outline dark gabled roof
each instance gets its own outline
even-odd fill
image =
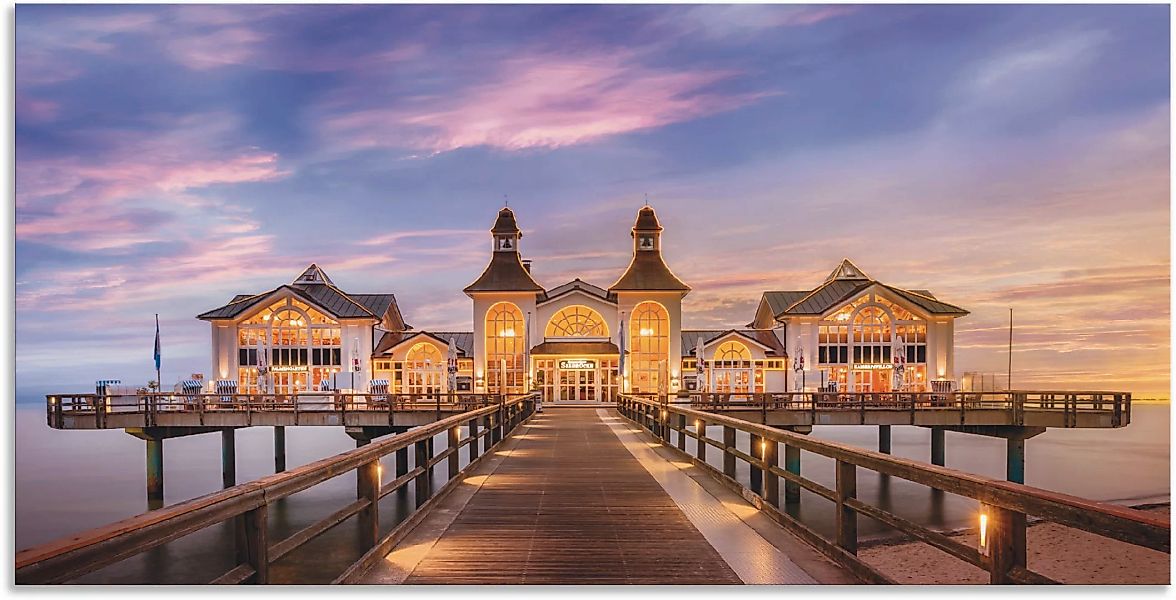
[[[607,302],[615,304],[617,300],[615,294],[611,293],[604,289],[576,278],[572,281],[553,288],[542,293],[539,299],[539,303],[547,302],[574,291],[580,291],[599,298]]]
[[[575,342],[557,342],[547,341],[534,346],[531,350],[531,355],[558,355],[581,354],[597,355],[614,354],[619,354],[619,349],[615,343],[601,341],[587,342],[583,341]]]
[[[909,302],[916,305],[931,314],[943,314],[966,315],[970,313],[968,311],[957,306],[939,301],[929,294],[920,293],[913,290],[907,290],[883,284],[878,284],[900,296]]]
[[[714,341],[727,335],[733,333],[753,341],[769,349],[765,354],[769,356],[786,356],[786,351],[776,334],[772,330],[752,329],[729,329],[725,330],[681,330],[681,349],[683,357],[692,356],[697,343],[697,339],[702,336],[704,345],[709,345]]]
[[[252,309],[258,304],[278,291],[288,290],[301,299],[317,306],[335,318],[372,318],[380,320],[390,307],[394,307],[398,316],[400,311],[395,305],[395,297],[391,294],[372,294],[350,295],[338,289],[317,265],[312,264],[293,283],[280,286],[264,293],[251,295],[236,295],[228,304],[198,315],[198,319],[207,320],[235,318]]]
[[[615,283],[608,288],[608,292],[627,291],[675,291],[688,292],[691,288],[680,280],[669,268],[665,263],[660,253],[656,251],[636,251],[627,269]]]
[[[474,292],[520,291],[533,292],[542,292],[543,288],[532,278],[529,272],[525,269],[517,252],[509,252],[497,251],[492,253],[491,261],[478,279],[463,290],[467,294]]]
[[[840,279],[826,282],[783,311],[786,315],[801,315],[822,314],[852,296],[870,286],[873,282],[866,280],[854,279],[850,280]]]
[[[373,356],[385,355],[404,342],[421,335],[431,338],[441,346],[443,350],[449,345],[449,338],[453,338],[458,351],[458,357],[470,357],[473,353],[473,332],[438,332],[410,330],[409,331],[385,332],[378,342],[373,352]]]
[[[763,300],[767,302],[773,316],[781,314],[793,304],[807,295],[810,291],[768,291],[763,293]]]

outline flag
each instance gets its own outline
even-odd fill
[[[161,347],[158,314],[156,314],[156,328],[154,344],[154,356],[155,368],[157,372],[160,370],[161,364]]]

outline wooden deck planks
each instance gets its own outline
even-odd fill
[[[482,485],[447,530],[404,582],[410,584],[737,584],[741,581],[652,477],[590,409],[563,409],[536,416],[522,432],[517,448]]]

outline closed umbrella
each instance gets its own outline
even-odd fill
[[[624,386],[626,367],[626,355],[627,337],[623,315],[619,325],[619,333],[618,337],[619,345],[618,368],[618,375],[621,381],[621,393],[627,392]]]
[[[708,391],[706,377],[704,351],[704,341],[702,335],[697,338],[695,350],[698,386],[700,393],[704,393]]]
[[[796,340],[794,356],[793,370],[799,374],[799,378],[797,382],[800,387],[800,391],[804,391],[805,382],[804,381],[805,359],[804,350],[799,337]]]
[[[896,391],[901,391],[904,384],[904,376],[906,359],[905,342],[904,337],[896,335],[892,343],[892,348],[893,380],[894,378],[893,389]]]
[[[260,393],[268,393],[267,377],[269,369],[268,360],[268,353],[262,340],[258,338],[256,351],[257,355],[258,388]]]
[[[457,349],[455,339],[451,337],[448,344],[447,365],[447,389],[450,394],[456,393],[457,382],[456,384],[458,370],[457,363]]]

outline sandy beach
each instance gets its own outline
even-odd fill
[[[1058,581],[1069,584],[1168,584],[1170,580],[1170,555],[1048,522],[1030,523],[1027,531],[1028,563],[1029,569]],[[988,584],[988,573],[923,543],[901,541],[896,543],[882,543],[858,550],[860,558],[902,584]],[[958,533],[958,541],[973,546],[978,542],[975,529]],[[1143,509],[1168,515],[1171,506],[1166,505]]]

